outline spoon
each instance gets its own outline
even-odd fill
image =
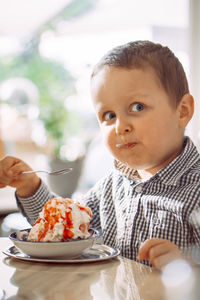
[[[62,169],[54,171],[40,170],[23,171],[22,170],[21,174],[25,174],[40,173],[46,173],[50,175],[63,175],[72,171],[74,169],[70,168],[64,168],[66,169]]]

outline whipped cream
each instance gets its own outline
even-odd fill
[[[79,202],[75,202],[68,198],[62,198],[58,197],[50,200],[46,203],[37,220],[30,231],[27,241],[32,241],[51,242],[60,241],[64,241],[76,239],[83,239],[89,237],[90,235],[88,231],[90,222],[92,215],[90,208],[82,206]]]

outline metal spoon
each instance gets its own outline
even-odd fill
[[[21,174],[25,174],[40,173],[46,173],[50,175],[63,175],[72,171],[74,169],[72,168],[67,168],[63,169],[54,171],[41,170],[37,170],[25,171],[21,172]]]

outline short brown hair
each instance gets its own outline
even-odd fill
[[[149,41],[134,41],[114,48],[104,55],[100,61],[96,65],[93,70],[92,77],[103,67],[107,66],[125,68],[131,69],[133,68],[144,69],[149,66],[153,69],[165,90],[169,95],[173,106],[177,106],[184,95],[189,92],[188,82],[182,65],[178,59],[174,54],[169,48],[153,42]]]

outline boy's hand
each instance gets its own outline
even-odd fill
[[[147,260],[155,267],[160,270],[162,270],[165,265],[176,259],[180,259],[180,258],[184,259],[178,247],[173,243],[168,240],[164,239],[157,238],[153,238],[145,241],[140,248],[138,252],[138,258],[136,258],[140,261],[143,260]]]
[[[40,184],[40,178],[35,174],[21,174],[22,171],[27,171],[32,169],[23,161],[15,157],[9,156],[7,156],[0,160],[0,188],[2,188],[6,186],[11,186],[16,188],[17,190],[18,195],[22,197],[26,197],[30,196],[35,193],[35,192],[38,188]]]

